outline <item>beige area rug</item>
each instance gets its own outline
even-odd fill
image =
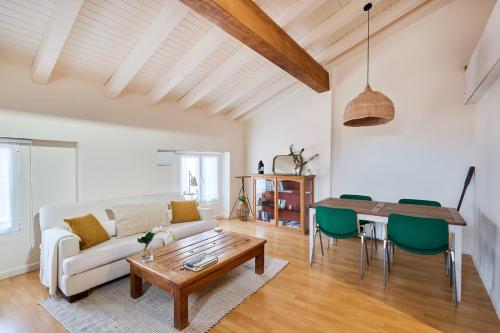
[[[130,298],[129,281],[128,277],[93,290],[88,297],[74,303],[70,303],[63,297],[59,295],[41,301],[40,305],[45,309],[70,332],[125,332],[129,333],[144,332],[178,332],[173,326],[173,300],[171,296],[156,287],[152,286],[138,299]],[[243,265],[229,272],[223,277],[202,289],[189,295],[189,326],[181,332],[206,332],[221,320],[224,316],[263,286],[280,272],[289,263],[284,260],[267,257],[265,261],[265,270],[263,275],[254,274],[254,260],[249,261]]]

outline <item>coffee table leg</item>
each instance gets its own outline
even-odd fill
[[[134,274],[132,270],[131,269],[130,278],[130,287],[131,297],[133,298],[137,298],[141,296],[142,294],[142,278],[139,276]]]
[[[174,292],[174,327],[179,330],[181,330],[188,326],[188,295],[183,289],[177,288]]]
[[[264,261],[265,257],[264,252],[264,247],[262,246],[259,251],[259,253],[255,258],[255,273],[258,274],[263,274],[264,272]]]

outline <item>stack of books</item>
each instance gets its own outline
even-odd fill
[[[202,254],[188,260],[184,261],[183,265],[185,269],[191,270],[194,271],[200,271],[207,267],[212,265],[218,262],[218,257],[213,254],[202,253]]]

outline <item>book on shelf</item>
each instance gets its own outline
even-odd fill
[[[194,271],[200,271],[207,267],[208,267],[218,262],[218,257],[213,254],[202,253],[202,254],[188,260],[184,261],[183,266],[186,269]]]

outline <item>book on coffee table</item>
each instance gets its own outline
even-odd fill
[[[218,257],[212,254],[209,254],[203,253],[201,254],[188,260],[184,261],[183,266],[187,269],[194,271],[199,271],[205,268],[214,264],[218,262]]]

